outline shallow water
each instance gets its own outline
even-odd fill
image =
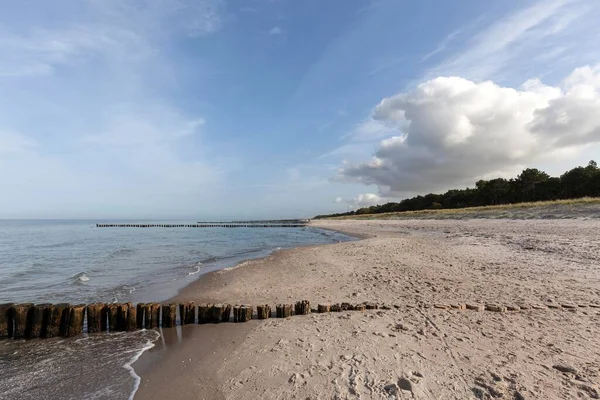
[[[116,228],[95,228],[96,221],[66,220],[57,221],[41,220],[0,220],[0,302],[61,302],[82,303],[123,301],[159,301],[175,295],[180,288],[197,278],[198,274],[233,265],[242,260],[264,256],[276,249],[310,244],[331,243],[350,239],[341,234],[310,228]]]
[[[276,249],[353,240],[343,234],[311,228],[141,228],[95,228],[96,221],[67,220],[55,221],[34,221],[0,220],[0,303],[11,302],[55,303],[134,302],[164,301],[201,274],[234,265],[241,261],[265,256]],[[160,337],[157,331],[145,331],[90,335],[75,339],[62,338],[27,341],[0,339],[0,398],[29,399],[128,399],[135,391],[138,378],[130,365]],[[189,221],[173,221],[173,223],[193,223]],[[136,221],[109,221],[132,223]]]
[[[4,340],[0,341],[0,398],[15,399],[115,399],[129,398],[139,383],[139,378],[130,366],[143,351],[153,346],[159,335],[157,331],[144,330],[135,332],[92,335],[76,339],[53,338],[27,341],[14,341]]]

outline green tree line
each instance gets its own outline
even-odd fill
[[[525,169],[515,178],[509,179],[499,178],[488,180],[480,180],[476,183],[474,188],[448,190],[445,194],[429,194],[405,199],[399,202],[391,202],[381,205],[361,208],[357,210],[344,213],[316,216],[317,219],[326,217],[397,212],[431,209],[447,209],[541,201],[587,197],[600,197],[600,169],[595,161],[590,161],[586,167],[580,166],[567,171],[558,177],[551,177],[546,173],[534,168]]]

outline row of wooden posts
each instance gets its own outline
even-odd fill
[[[163,304],[155,303],[140,303],[136,305],[129,303],[94,304],[88,305],[52,304],[0,304],[0,338],[28,339],[32,338],[73,337],[82,334],[87,326],[87,333],[130,331],[141,329],[168,328],[176,326],[178,321],[182,325],[198,323],[245,322],[254,318],[265,319],[273,317],[271,306],[267,305],[250,306],[246,305],[214,304],[201,304],[197,306],[192,302]],[[354,305],[347,303],[328,305],[319,304],[316,309],[311,309],[309,301],[305,300],[292,304],[278,304],[275,308],[275,318],[285,318],[295,315],[306,315],[312,312],[322,312],[354,310],[359,311],[378,308],[377,304],[358,304]]]
[[[305,300],[290,304],[277,304],[273,313],[270,305],[259,305],[255,307],[247,305],[213,304],[202,304],[196,305],[192,302],[163,304],[155,303],[112,303],[108,304],[98,303],[89,305],[51,304],[0,304],[0,338],[31,338],[74,337],[85,332],[90,333],[130,331],[142,329],[169,328],[179,325],[230,322],[245,322],[252,319],[285,318],[295,315],[306,315],[312,313],[338,312],[351,310],[360,311],[371,309],[390,309],[390,305],[380,305],[368,302],[357,304],[344,303],[328,304],[318,304],[316,308],[311,308],[310,301]],[[522,305],[505,306],[494,304],[460,304],[434,304],[433,308],[499,312],[516,311],[532,309],[555,309],[560,308],[572,311],[589,308],[600,309],[600,304],[585,304],[555,303],[543,305]],[[395,304],[394,308],[401,307]]]
[[[213,223],[205,224],[201,223],[199,224],[96,224],[96,228],[238,228],[242,227],[253,228],[283,228],[287,227],[294,228],[302,227],[306,226],[306,223],[292,223],[276,224],[238,223]]]

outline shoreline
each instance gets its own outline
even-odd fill
[[[228,347],[227,352],[233,351],[236,347],[232,346],[260,324],[257,319],[243,324],[236,324],[235,328],[229,325],[233,323],[178,326],[174,328],[159,330],[160,337],[156,341],[154,346],[143,352],[131,365],[136,374],[140,377],[140,383],[132,394],[132,398],[163,398],[173,395],[163,391],[152,382],[160,378],[162,366],[169,365],[172,369],[189,349],[189,342],[199,338],[213,346]],[[203,295],[203,291],[209,293],[217,287],[228,286],[224,279],[224,273],[228,275],[242,268],[248,268],[255,264],[259,265],[267,261],[276,262],[281,257],[289,256],[300,250],[335,245],[339,243],[325,243],[321,244],[304,245],[288,248],[280,248],[269,253],[265,256],[243,260],[232,266],[210,271],[200,275],[194,280],[178,290],[177,294],[165,300],[164,302],[178,302],[193,301],[197,304],[204,303],[259,304],[255,298],[243,297],[233,300],[226,300],[210,295]],[[201,366],[195,370],[195,374],[206,378],[202,381],[205,390],[200,398],[213,399],[220,399],[224,397],[217,388],[216,380],[212,376],[212,369]],[[352,234],[338,230],[312,226],[316,228],[341,233],[352,238],[342,243],[364,240],[365,236]],[[187,391],[179,398],[198,397],[198,393]],[[203,346],[199,352],[205,357],[210,355],[206,348],[207,344],[203,342]],[[177,378],[170,373],[169,380],[173,380]],[[271,301],[273,307],[276,302]],[[197,346],[194,350],[198,353]]]
[[[363,240],[282,250],[262,259],[253,260],[237,268],[209,273],[186,287],[174,300],[239,304],[290,303],[307,298],[311,303],[360,302],[367,301],[400,305],[396,310],[319,314],[238,324],[196,325],[165,331],[161,344],[145,352],[134,366],[142,380],[135,398],[196,398],[219,399],[367,397],[372,398],[470,398],[501,393],[507,398],[560,398],[560,393],[581,390],[588,393],[600,393],[589,363],[600,359],[600,339],[593,334],[597,329],[597,309],[583,308],[575,312],[533,309],[507,314],[427,308],[422,304],[470,302],[507,304],[595,304],[600,294],[600,272],[596,267],[600,259],[600,221],[586,220],[519,221],[495,220],[457,221],[320,221],[312,226],[363,236]],[[552,368],[554,364],[567,365],[577,371],[584,380],[573,387],[565,374]],[[572,326],[578,326],[577,340],[572,340]]]

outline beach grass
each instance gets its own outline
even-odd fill
[[[482,218],[529,219],[552,219],[585,217],[600,218],[600,197],[583,197],[585,198],[520,203],[452,209],[432,209],[413,211],[380,213],[376,214],[366,214],[334,217],[326,219],[345,220],[379,220],[402,219],[459,219]]]

